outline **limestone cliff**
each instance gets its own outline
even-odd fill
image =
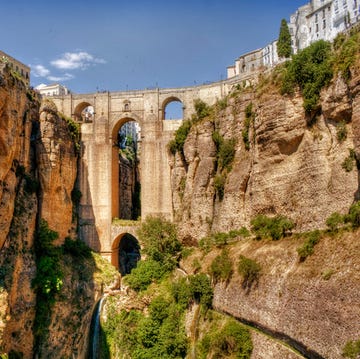
[[[360,102],[360,74],[354,70],[352,79],[348,85],[340,76],[335,78],[330,86],[321,93],[322,111],[313,123],[309,123],[302,107],[303,99],[299,93],[292,97],[281,96],[275,87],[267,85],[266,89],[249,90],[235,93],[227,99],[227,108],[217,111],[215,118],[203,120],[192,126],[185,143],[183,156],[177,152],[172,163],[172,181],[174,217],[181,225],[182,236],[188,238],[200,238],[212,232],[220,232],[249,225],[251,219],[260,213],[268,215],[281,214],[291,218],[296,224],[296,230],[300,231],[324,227],[326,218],[334,211],[345,213],[353,202],[358,198],[359,174],[355,162],[347,172],[343,167],[343,163],[349,156],[349,149],[353,149],[359,156]],[[232,139],[236,141],[234,158],[231,171],[227,174],[223,190],[223,199],[216,193],[214,180],[217,168],[217,149],[212,137],[215,130],[225,139]],[[251,103],[253,119],[250,126],[246,129],[246,110]],[[244,130],[249,131],[249,149],[246,149],[242,136]],[[346,138],[339,140],[338,135],[341,126],[346,133]]]
[[[40,219],[45,219],[51,229],[60,235],[54,244],[59,249],[67,236],[74,237],[76,222],[73,211],[72,193],[77,175],[77,152],[68,123],[60,116],[49,102],[44,102],[40,109],[40,100],[6,65],[0,68],[0,353],[7,353],[17,357],[30,358],[37,357],[70,357],[74,352],[79,357],[85,352],[88,329],[94,304],[101,292],[100,280],[94,282],[93,275],[99,265],[91,258],[85,260],[70,248],[60,260],[57,270],[63,272],[62,289],[56,297],[56,303],[48,314],[50,321],[40,341],[35,337],[39,337],[39,329],[34,326],[41,304],[33,286],[33,282],[37,275],[37,264],[42,254],[37,253],[36,248],[38,239],[37,230]]]

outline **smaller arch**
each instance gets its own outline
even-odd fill
[[[163,114],[162,113],[163,120],[182,120],[184,116],[184,107],[183,103],[178,97],[172,96],[165,99],[162,104]]]
[[[114,241],[112,247],[111,263],[118,269],[122,276],[130,273],[132,269],[136,267],[138,262],[141,258],[140,249],[140,245],[138,241],[132,234],[128,233],[121,233]]]
[[[93,105],[91,103],[87,102],[81,102],[75,107],[74,114],[75,120],[79,122],[90,122],[95,114]]]

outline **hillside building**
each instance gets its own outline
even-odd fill
[[[30,83],[30,67],[17,60],[4,52],[0,50],[0,62],[3,63],[8,64],[12,70],[16,71],[24,80],[27,85],[31,84]]]
[[[328,41],[332,41],[339,33],[343,32],[360,21],[360,0],[310,0],[312,1],[298,8],[296,12],[290,16],[290,21],[288,25],[292,40],[292,50],[294,54],[307,47],[312,43],[320,39]],[[235,62],[235,64],[227,68],[227,78],[231,78],[236,76],[247,75],[265,68],[271,67],[282,61],[277,54],[277,41],[275,40],[261,49],[250,52],[239,57]]]

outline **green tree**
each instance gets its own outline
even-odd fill
[[[140,229],[138,231],[139,240],[144,246],[144,252],[149,256],[147,257],[161,264],[163,268],[169,271],[173,270],[177,265],[181,251],[181,244],[177,238],[177,227],[169,221],[161,217],[149,216],[141,225]]]
[[[278,56],[284,58],[289,58],[291,55],[292,50],[291,47],[291,37],[287,22],[285,19],[282,19],[280,29],[279,36],[277,44],[277,48]]]

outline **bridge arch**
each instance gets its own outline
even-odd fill
[[[178,97],[174,96],[170,96],[163,101],[162,106],[162,119],[165,120],[170,119],[174,119],[178,120],[183,119],[184,115],[184,102]],[[168,110],[171,105],[171,112],[175,112],[175,117],[172,113],[169,117],[168,114]]]
[[[114,241],[112,245],[111,258],[111,263],[120,271],[121,275],[125,275],[130,273],[132,269],[136,267],[137,263],[141,258],[140,247],[139,243],[135,236],[129,233],[125,232],[117,236]]]
[[[111,134],[112,150],[112,173],[111,177],[112,181],[112,218],[131,219],[136,219],[141,215],[140,202],[140,171],[138,162],[139,158],[141,140],[140,135],[141,126],[135,117],[124,117],[119,119],[113,125]],[[120,131],[123,126],[129,122],[133,122],[136,124],[130,128],[130,137],[127,128],[125,136],[120,137]],[[132,139],[131,144],[126,143],[128,136]],[[125,154],[126,160],[124,162],[124,157],[120,153]],[[131,150],[129,154],[129,149]]]
[[[74,115],[76,121],[82,122],[85,120],[86,122],[86,119],[83,118],[83,112],[86,108],[91,107],[92,107],[94,111],[94,105],[88,102],[81,102],[75,106],[74,112],[73,116]]]

